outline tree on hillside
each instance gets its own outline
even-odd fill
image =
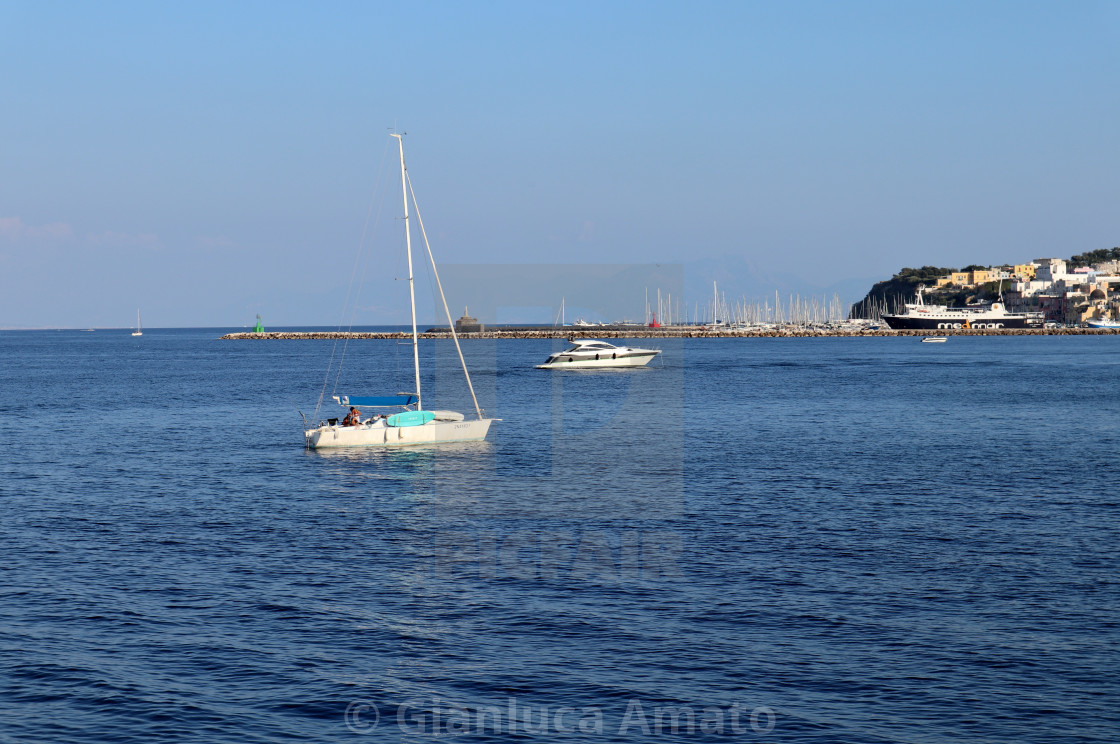
[[[997,280],[973,287],[948,287],[942,290],[938,297],[938,302],[951,306],[961,306],[972,303],[991,302],[997,300],[1001,293],[1006,287],[1003,282]]]
[[[1068,267],[1072,269],[1089,266],[1100,263],[1117,260],[1120,260],[1120,247],[1115,247],[1111,249],[1099,249],[1072,256],[1068,261]]]

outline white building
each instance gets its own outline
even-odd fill
[[[1024,296],[1033,296],[1040,292],[1048,289],[1052,286],[1052,282],[1039,280],[1022,280],[1013,282],[1011,286],[1013,291],[1021,293]]]
[[[1065,279],[1068,275],[1066,261],[1058,258],[1042,258],[1034,260],[1038,267],[1036,274],[1036,280],[1052,283],[1058,281]]]

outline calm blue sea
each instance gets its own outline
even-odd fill
[[[531,368],[558,345],[551,341],[465,341],[480,402],[499,421],[487,443],[394,451],[306,452],[300,420],[337,415],[330,394],[388,394],[412,388],[410,347],[385,341],[219,341],[222,330],[146,330],[139,339],[123,331],[0,332],[0,675],[0,742],[275,742],[643,740],[791,742],[1113,742],[1120,732],[1120,556],[1120,337],[956,338],[937,346],[909,338],[662,341],[664,366],[626,372],[551,373]],[[425,407],[471,410],[447,342],[422,342]],[[324,376],[332,354],[342,374]]]

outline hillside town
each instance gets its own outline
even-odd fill
[[[1039,258],[1029,263],[950,273],[937,279],[934,290],[951,287],[977,288],[994,283],[1002,284],[1004,300],[1009,310],[1015,312],[1042,312],[1048,322],[1070,325],[1078,325],[1094,320],[1120,318],[1120,260],[1106,261],[1069,270],[1066,259],[1054,258]]]
[[[889,313],[899,312],[906,304],[917,301],[920,287],[924,289],[927,302],[953,307],[974,307],[999,301],[1006,311],[1045,319],[1046,324],[1070,327],[1100,324],[1115,324],[1120,317],[1120,248],[1090,251],[1070,258],[1040,258],[1027,263],[991,266],[972,265],[960,270],[930,266],[903,269],[890,279],[877,283],[863,300],[852,306],[851,317],[877,319]]]

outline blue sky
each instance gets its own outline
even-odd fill
[[[389,236],[400,210],[387,134],[392,126],[408,132],[405,152],[438,260],[450,264],[680,264],[687,302],[705,301],[713,277],[730,296],[862,290],[906,265],[1006,262],[1118,246],[1120,205],[1120,2],[870,2],[114,3],[0,2],[0,327],[127,326],[141,306],[147,326],[245,325],[260,311],[269,325],[336,324],[374,196],[378,230]],[[379,237],[371,244],[362,296],[395,300],[359,303],[356,323],[399,321],[398,241]],[[576,299],[620,317],[641,315],[642,297],[631,287],[614,304],[600,297]],[[557,304],[566,287],[542,271],[541,305]],[[468,286],[451,305],[472,304]]]

